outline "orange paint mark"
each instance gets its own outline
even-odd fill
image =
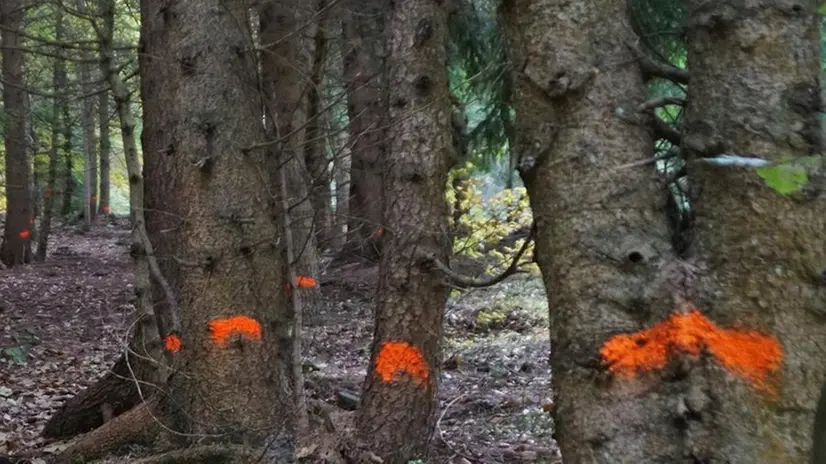
[[[30,234],[30,230],[26,229],[19,231],[19,238],[25,240],[29,238],[31,233]]]
[[[375,360],[375,371],[381,378],[383,382],[387,383],[391,382],[397,373],[403,372],[412,377],[417,386],[427,383],[429,376],[429,370],[428,365],[419,349],[405,342],[383,342]]]
[[[182,341],[179,336],[174,334],[170,334],[165,338],[164,342],[166,350],[176,354],[181,348],[182,346]]]
[[[102,212],[105,214],[109,214],[110,210],[110,209],[109,205],[103,205],[102,208]]]
[[[258,321],[247,316],[232,316],[234,317],[216,319],[209,322],[211,334],[211,338],[215,344],[222,348],[226,346],[228,340],[232,335],[237,333],[247,338],[255,340],[260,340],[261,336],[261,327]]]
[[[384,232],[382,227],[378,227],[374,233],[373,232],[373,237],[375,238],[382,237]]]
[[[296,281],[296,287],[301,288],[310,288],[315,287],[318,285],[316,280],[314,278],[307,276],[297,276]]]
[[[694,308],[686,314],[674,313],[668,319],[640,332],[615,336],[605,342],[600,352],[604,362],[609,365],[609,370],[622,377],[632,377],[638,373],[664,368],[672,354],[680,352],[696,357],[704,348],[729,371],[745,380],[761,392],[772,393],[774,388],[767,383],[768,375],[779,369],[783,358],[783,350],[776,338],[748,330],[725,329],[718,326],[701,314],[698,309]]]

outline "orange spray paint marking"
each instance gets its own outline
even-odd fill
[[[165,337],[164,344],[166,350],[173,353],[177,353],[181,349],[182,345],[182,341],[178,335],[171,334]]]
[[[19,232],[19,238],[25,240],[29,238],[30,236],[30,232],[28,229],[24,229]]]
[[[103,205],[102,208],[103,213],[105,214],[109,214],[110,210],[110,209],[109,205]]]
[[[384,232],[382,227],[378,227],[373,234],[374,239],[375,238],[382,237]]]
[[[307,276],[297,276],[296,281],[296,287],[301,288],[312,288],[318,286],[317,282],[314,278]]]
[[[686,314],[673,313],[668,319],[640,332],[615,336],[605,342],[600,352],[604,362],[609,365],[609,370],[622,377],[634,377],[637,373],[664,368],[672,354],[680,352],[696,357],[704,348],[729,371],[750,383],[755,389],[767,393],[773,393],[775,388],[767,383],[768,376],[779,369],[783,359],[783,351],[779,342],[773,337],[761,334],[755,331],[720,328],[694,308]]]
[[[232,335],[237,333],[246,338],[257,340],[261,340],[261,327],[258,321],[247,316],[232,316],[234,317],[216,319],[209,322],[211,334],[211,338],[216,345],[222,348],[226,346],[228,340]]]
[[[397,373],[403,372],[412,377],[416,385],[423,385],[428,381],[429,375],[429,370],[428,365],[419,349],[405,342],[383,342],[375,360],[375,370],[385,384],[391,382]]]

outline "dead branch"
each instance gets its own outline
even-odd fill
[[[665,139],[673,145],[678,146],[681,144],[681,134],[661,118],[654,116],[652,122],[654,133],[657,138]]]
[[[658,108],[670,105],[674,105],[685,106],[685,99],[680,97],[662,97],[649,100],[641,104],[637,109],[638,112],[648,112]]]
[[[520,260],[535,237],[536,227],[534,223],[531,227],[529,236],[525,240],[521,247],[515,255],[507,269],[493,277],[485,279],[479,279],[457,273],[435,256],[426,256],[448,279],[449,283],[464,288],[480,288],[493,286],[503,281],[508,277],[517,273],[522,272],[520,268],[521,265]]]
[[[670,64],[657,61],[650,57],[635,44],[629,42],[625,45],[636,55],[639,61],[639,65],[644,75],[663,78],[669,80],[678,84],[687,85],[689,81],[689,73]]]

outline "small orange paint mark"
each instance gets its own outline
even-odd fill
[[[166,350],[173,353],[177,353],[181,349],[182,345],[182,341],[179,336],[174,334],[170,334],[165,338],[164,342]]]
[[[406,373],[411,377],[418,386],[426,383],[429,377],[429,370],[428,365],[419,349],[405,342],[383,342],[375,360],[375,371],[381,378],[383,382],[387,383],[391,382],[396,374],[400,372]]]
[[[211,338],[215,344],[222,348],[226,346],[228,340],[232,335],[236,333],[253,340],[260,340],[261,336],[261,327],[258,321],[247,316],[232,316],[234,317],[216,319],[209,322],[211,334]]]
[[[774,387],[767,384],[768,375],[780,368],[784,353],[779,342],[773,337],[750,330],[724,329],[711,322],[694,307],[689,313],[673,313],[668,319],[640,332],[615,336],[605,342],[600,352],[604,362],[609,365],[609,370],[623,377],[631,377],[641,372],[660,369],[666,366],[669,357],[677,351],[696,357],[704,348],[727,369],[750,383],[758,390],[773,394]]]
[[[317,286],[317,281],[313,278],[309,276],[297,276],[296,281],[296,287],[301,288],[311,288]]]
[[[102,208],[102,212],[105,214],[109,214],[110,210],[110,209],[109,205],[103,205]]]
[[[19,231],[19,238],[25,240],[29,238],[30,236],[30,230],[26,229]]]
[[[378,227],[373,234],[373,237],[378,238],[378,237],[382,237],[384,232],[382,227]]]

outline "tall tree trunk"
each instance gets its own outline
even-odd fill
[[[99,97],[99,123],[100,151],[99,155],[100,171],[99,193],[100,195],[98,212],[107,216],[110,212],[110,166],[111,146],[109,124],[109,92],[104,92]]]
[[[74,176],[74,163],[72,149],[72,144],[73,126],[71,116],[71,106],[68,101],[62,107],[63,128],[64,132],[62,186],[62,192],[61,215],[65,217],[71,214],[72,210],[72,200],[74,196],[75,183]]]
[[[313,58],[307,98],[308,104],[306,130],[306,141],[304,149],[304,154],[309,176],[310,197],[314,213],[314,228],[319,249],[323,250],[330,246],[332,222],[331,185],[331,178],[326,147],[327,136],[323,131],[324,122],[328,117],[328,111],[321,107],[321,93],[323,80],[326,67],[328,47],[327,32],[327,0],[319,0],[318,9],[320,16],[317,20],[318,24],[316,28],[313,47]]]
[[[307,96],[312,83],[308,78],[312,71],[316,9],[298,1],[290,2],[267,0],[260,3],[260,33],[263,50],[261,56],[263,87],[270,140],[278,141],[273,148],[273,157],[281,160],[279,164],[286,172],[287,183],[287,201],[291,223],[290,231],[284,231],[292,236],[294,262],[289,263],[292,272],[299,276],[305,276],[318,279],[318,255],[314,227],[314,215],[310,190],[306,182],[308,169],[304,161],[308,104]],[[296,304],[302,306],[294,309],[300,315],[302,307],[307,313],[313,313],[321,298],[318,287],[298,288]],[[278,179],[281,173],[272,172],[272,179]],[[296,386],[296,390],[301,390],[304,386]],[[280,190],[274,189],[274,193],[278,195]]]
[[[333,180],[335,184],[335,208],[333,222],[333,249],[339,252],[345,244],[348,231],[349,218],[350,218],[349,210],[351,159],[351,155],[347,140],[343,140],[342,143],[336,144],[336,148],[333,152],[333,165],[332,170]],[[347,137],[347,132],[342,132],[342,137],[335,137],[338,139]]]
[[[603,342],[618,332],[638,331],[667,317],[672,308],[672,287],[661,268],[678,270],[671,247],[665,213],[666,192],[650,168],[615,169],[652,155],[653,143],[647,129],[618,115],[631,115],[645,97],[642,75],[625,44],[635,40],[627,21],[625,0],[601,0],[585,2],[560,2],[553,0],[508,0],[501,11],[514,78],[512,99],[516,113],[515,132],[519,137],[513,147],[520,158],[521,175],[529,192],[536,230],[535,253],[549,297],[556,437],[566,463],[592,463],[683,462],[684,439],[675,416],[676,405],[689,386],[677,378],[661,378],[659,372],[638,382],[594,382],[604,373],[598,360]]]
[[[707,398],[706,408],[696,411],[702,420],[688,421],[686,433],[693,439],[692,459],[705,462],[806,462],[812,443],[810,433],[820,386],[826,375],[824,360],[826,341],[826,294],[816,278],[825,266],[826,198],[822,173],[810,172],[809,184],[800,192],[783,195],[769,186],[754,170],[701,162],[701,158],[727,153],[779,162],[789,158],[810,157],[823,169],[820,111],[820,56],[818,2],[812,0],[789,4],[775,3],[759,6],[741,3],[688,0],[688,62],[691,74],[683,137],[689,159],[688,174],[692,187],[691,202],[695,215],[691,259],[703,270],[694,297],[710,318],[720,323],[744,325],[778,338],[784,352],[779,374],[770,381],[775,383],[777,397],[767,397],[746,382],[731,382],[731,373],[712,365],[691,370],[687,380]]]
[[[361,436],[377,454],[390,463],[405,463],[411,459],[425,457],[435,422],[441,362],[442,318],[448,291],[440,276],[431,273],[429,258],[437,258],[446,263],[452,250],[448,234],[448,212],[445,195],[448,171],[454,160],[450,116],[450,104],[446,68],[447,13],[445,4],[436,0],[410,0],[395,4],[389,18],[389,84],[393,90],[384,178],[385,247],[382,254],[375,330],[372,353],[357,423]]]
[[[376,258],[379,254],[381,242],[376,232],[383,224],[383,201],[382,179],[384,159],[386,150],[386,133],[388,117],[387,82],[385,63],[387,44],[385,25],[388,5],[380,0],[349,0],[343,9],[349,13],[343,24],[344,43],[343,59],[344,67],[344,78],[347,85],[351,157],[350,187],[348,241],[353,245],[344,249],[369,258]]]
[[[44,202],[43,214],[39,230],[35,261],[40,262],[45,261],[48,249],[48,241],[51,230],[51,224],[55,208],[55,193],[57,181],[57,172],[60,154],[60,145],[59,138],[62,132],[60,111],[62,106],[67,104],[66,99],[56,99],[52,101],[51,126],[51,137],[46,186],[43,194]],[[66,66],[65,61],[59,58],[54,58],[52,87],[55,94],[60,92],[66,87]],[[64,29],[63,8],[57,7],[55,23],[55,41],[59,42],[64,39]]]
[[[256,68],[251,56],[238,51],[250,49],[247,10],[251,6],[240,1],[228,5],[218,0],[185,0],[171,4],[161,1],[166,39],[182,65],[175,98],[180,116],[175,127],[175,152],[164,159],[179,164],[180,190],[175,192],[188,216],[181,226],[178,253],[184,262],[199,264],[181,270],[178,286],[184,344],[179,356],[186,373],[170,379],[179,430],[203,442],[202,434],[227,434],[218,439],[260,445],[277,436],[288,448],[296,406],[290,393],[294,386],[293,352],[296,329],[284,289],[286,282],[277,221],[271,199],[262,194],[274,185],[268,174],[268,151],[250,147],[265,140],[256,85]],[[145,108],[162,102],[146,100]]]
[[[86,97],[82,103],[82,121],[84,152],[83,164],[84,182],[84,229],[89,229],[96,214],[97,188],[97,161],[95,131],[95,105],[92,97]],[[92,90],[91,79],[92,81],[91,63],[80,63],[80,78],[87,90]],[[85,59],[91,59],[89,55],[85,55]]]
[[[5,159],[7,215],[2,244],[0,248],[0,260],[9,267],[30,262],[32,256],[31,243],[31,216],[32,210],[29,160],[27,154],[26,131],[26,95],[24,77],[24,55],[21,47],[22,38],[19,32],[23,29],[24,15],[23,3],[18,0],[4,0],[0,6],[0,26],[2,26],[2,46],[3,98],[4,108],[7,118],[7,127],[5,139]]]

